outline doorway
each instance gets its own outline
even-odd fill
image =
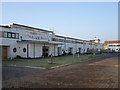
[[[90,53],[90,51],[88,47],[87,49],[87,53]]]
[[[62,51],[61,47],[58,47],[58,56],[62,54]]]
[[[79,48],[79,55],[81,52],[81,48]]]
[[[68,55],[73,55],[73,48],[71,47],[69,47],[69,50]]]
[[[8,59],[8,47],[4,46],[2,48],[2,59],[4,60]]]
[[[49,53],[49,47],[47,46],[43,46],[42,51],[42,56],[44,57],[48,57]]]

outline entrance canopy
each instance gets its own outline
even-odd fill
[[[56,45],[54,44],[58,45],[62,45],[64,43],[56,42],[52,41],[54,42],[51,41],[41,41],[29,40],[24,40],[20,41],[16,41],[19,43],[37,43],[48,44],[52,44]]]

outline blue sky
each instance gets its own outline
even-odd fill
[[[15,22],[15,23],[37,27],[49,30],[54,30],[56,34],[74,37],[82,39],[90,39],[95,37],[100,38],[102,42],[106,40],[114,40],[118,39],[118,3],[116,2],[6,2],[2,3],[2,24],[7,24]]]

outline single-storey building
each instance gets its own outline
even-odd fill
[[[99,38],[97,43],[93,41],[87,40],[78,39],[64,36],[57,35],[52,31],[36,28],[24,25],[17,24],[13,23],[13,24],[4,25],[0,26],[0,41],[1,39],[0,48],[1,53],[0,57],[3,59],[10,59],[14,58],[18,56],[26,58],[32,58],[47,57],[51,55],[53,56],[57,56],[65,54],[84,53],[88,52],[88,51],[93,49],[99,51],[103,49],[103,44],[101,44]]]
[[[105,41],[104,44],[104,49],[109,51],[112,52],[120,52],[120,40],[115,40],[111,41]]]

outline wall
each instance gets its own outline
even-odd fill
[[[2,46],[0,46],[0,60],[2,60]]]

